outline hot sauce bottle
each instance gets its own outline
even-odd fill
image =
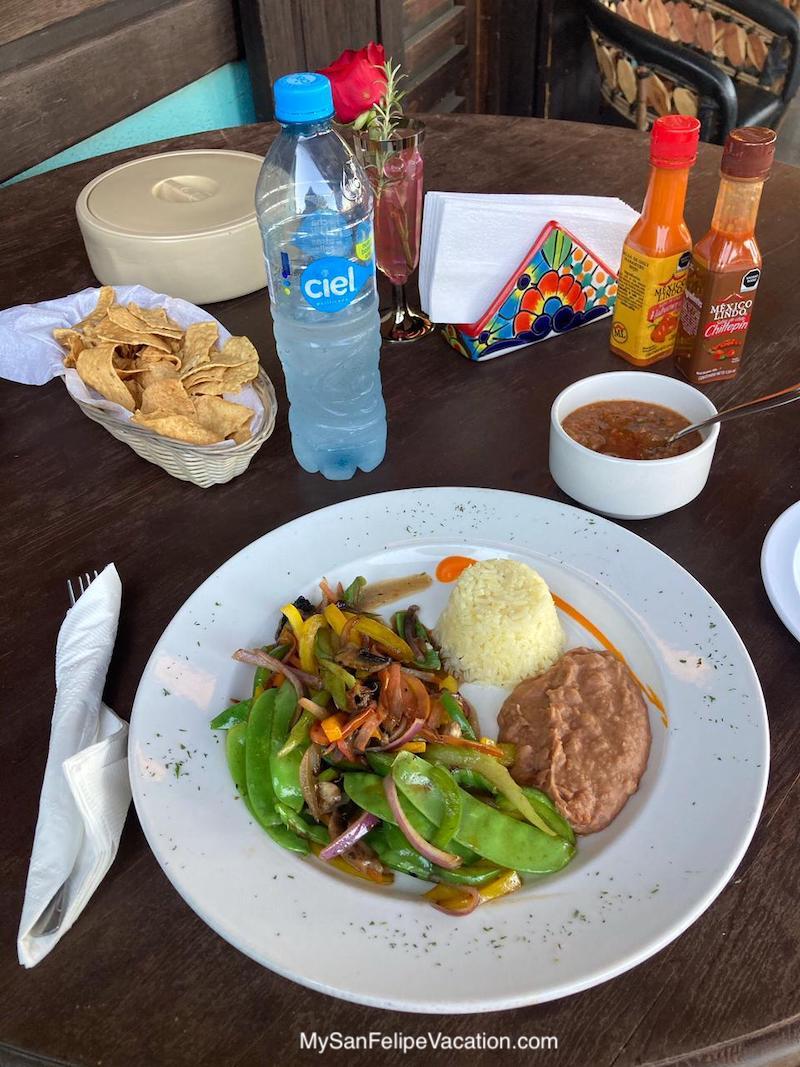
[[[642,213],[625,240],[618,282],[618,292],[611,332],[611,351],[637,366],[646,366],[672,355],[691,253],[691,237],[683,216],[689,172],[696,159],[700,125],[696,117],[669,115],[657,119],[652,127],[650,150],[651,173]]]
[[[754,236],[755,223],[764,182],[770,170],[774,155],[776,135],[773,130],[763,127],[743,127],[730,132],[723,151],[720,186],[710,231],[698,241],[693,250],[675,353],[676,365],[689,381],[698,384],[736,377],[761,273],[761,255]]]

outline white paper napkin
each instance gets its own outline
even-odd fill
[[[68,391],[72,397],[111,413],[125,421],[131,420],[132,414],[120,405],[107,400],[84,383],[74,368],[64,368],[63,351],[51,334],[55,328],[72,326],[90,314],[97,304],[99,289],[88,288],[69,296],[35,304],[21,305],[0,311],[0,377],[23,384],[42,385],[59,376],[63,377]],[[124,304],[134,302],[144,308],[164,307],[169,316],[183,328],[195,323],[212,320],[218,324],[220,346],[224,344],[231,336],[224,326],[202,309],[184,300],[155,293],[145,286],[115,286],[118,303]],[[251,433],[259,432],[264,416],[264,409],[257,392],[250,386],[245,386],[238,394],[225,394],[225,398],[252,408],[255,413],[250,425]],[[221,443],[235,448],[235,441]]]
[[[595,196],[488,194],[469,194],[432,191],[426,194],[422,233],[419,280],[421,305],[434,322],[468,324],[478,321],[496,298],[548,222],[554,220],[566,227],[611,271],[618,271],[624,239],[638,216],[635,211],[619,199]]]
[[[102,693],[116,635],[121,599],[121,583],[115,567],[110,563],[68,612],[59,634],[56,651],[56,692],[47,762],[17,944],[20,963],[31,968],[47,954],[74,923],[114,860],[131,797],[127,763],[128,726],[102,702]],[[62,885],[67,885],[62,921],[56,932],[35,935],[31,931]]]

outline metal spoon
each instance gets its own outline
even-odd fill
[[[751,400],[720,411],[715,416],[684,428],[671,435],[665,443],[670,444],[697,430],[735,418],[770,410],[800,399],[800,382],[785,389]]]

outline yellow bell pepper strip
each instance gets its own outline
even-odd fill
[[[301,667],[307,674],[317,674],[317,664],[314,654],[316,636],[320,628],[328,624],[323,614],[315,614],[302,623],[302,630],[298,642],[298,647]]]
[[[456,886],[439,883],[422,896],[426,900],[443,913],[457,917],[465,916],[471,913],[480,903],[480,897],[478,888],[473,886]]]
[[[405,743],[399,747],[398,751],[407,751],[415,753],[424,753],[426,750],[426,741],[414,740]]]
[[[482,752],[471,749],[455,749],[449,745],[429,744],[426,755],[430,759],[451,768],[467,768],[477,771],[493,785],[501,794],[507,798],[529,823],[549,836],[556,836],[554,831],[534,808],[517,783],[513,780],[505,767],[496,759]]]
[[[394,880],[394,876],[389,871],[385,871],[382,875],[368,874],[353,867],[341,857],[335,857],[328,860],[322,861],[334,867],[343,873],[370,882],[385,885],[391,885]],[[310,848],[312,852],[318,857],[324,846],[312,841]]]
[[[381,622],[366,616],[360,616],[354,627],[357,631],[375,641],[388,652],[393,654],[403,662],[414,662],[414,653],[406,641]]]
[[[344,736],[343,732],[343,728],[346,718],[342,713],[336,713],[321,721],[320,725],[329,744],[338,741]]]
[[[446,690],[442,690],[439,698],[444,709],[451,721],[457,723],[461,730],[461,735],[471,740],[476,740],[474,731],[460,705],[452,694]]]
[[[479,893],[482,903],[516,891],[522,887],[522,881],[517,871],[513,870],[506,870],[501,876],[485,885],[479,886]]]
[[[300,642],[304,627],[304,620],[299,610],[292,604],[286,604],[281,609],[282,613],[288,621],[298,643]]]
[[[345,614],[340,610],[336,604],[328,604],[324,610],[324,615],[331,628],[337,636],[340,635],[347,621]]]
[[[451,675],[446,675],[440,682],[440,689],[453,693],[458,692],[458,681]]]

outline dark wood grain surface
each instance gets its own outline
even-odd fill
[[[463,1052],[460,1062],[625,1067],[639,1063],[800,1063],[800,868],[796,833],[800,814],[800,650],[769,606],[759,575],[759,553],[766,530],[800,495],[798,410],[792,407],[723,428],[709,484],[697,501],[669,516],[627,525],[684,565],[720,603],[742,635],[759,673],[770,713],[773,760],[764,814],[746,858],[719,899],[682,937],[633,972],[560,1002],[486,1016],[442,1018],[391,1014],[336,1001],[275,976],[231,948],[196,917],[162,875],[131,811],[117,860],[76,925],[40,966],[27,973],[16,962],[15,940],[36,816],[54,692],[52,651],[65,608],[65,577],[85,568],[115,560],[124,584],[122,618],[105,697],[125,717],[150,650],[179,605],[211,571],[254,538],[295,517],[336,501],[390,489],[428,485],[488,486],[563,499],[547,472],[548,409],[556,392],[579,377],[624,366],[607,353],[607,322],[476,367],[456,355],[436,335],[411,347],[384,349],[382,369],[389,420],[388,453],[379,470],[339,484],[300,471],[291,454],[281,373],[273,345],[266,295],[261,292],[211,309],[231,331],[252,336],[279,394],[277,429],[243,477],[204,492],[151,467],[81,414],[58,380],[38,389],[0,382],[2,449],[2,734],[0,1033],[7,1063],[54,1060],[80,1064],[264,1065],[315,1062],[316,1054],[298,1052],[299,1031],[477,1034],[556,1034],[558,1052]],[[491,191],[600,193],[620,196],[639,206],[646,181],[646,140],[634,132],[533,120],[453,116],[432,119],[426,148],[428,188]],[[75,222],[74,201],[83,184],[109,166],[147,150],[133,149],[66,168],[0,191],[0,307],[62,295],[94,283]],[[731,402],[797,381],[799,171],[779,164],[765,191],[759,229],[765,267],[743,370],[736,382],[709,390],[715,402]],[[719,149],[702,145],[686,214],[695,235],[708,223],[716,190]],[[157,146],[218,146],[264,152],[274,130],[264,126],[205,134]],[[454,1053],[377,1053],[384,1064],[457,1062]],[[375,1052],[349,1055],[351,1063],[374,1063]]]

